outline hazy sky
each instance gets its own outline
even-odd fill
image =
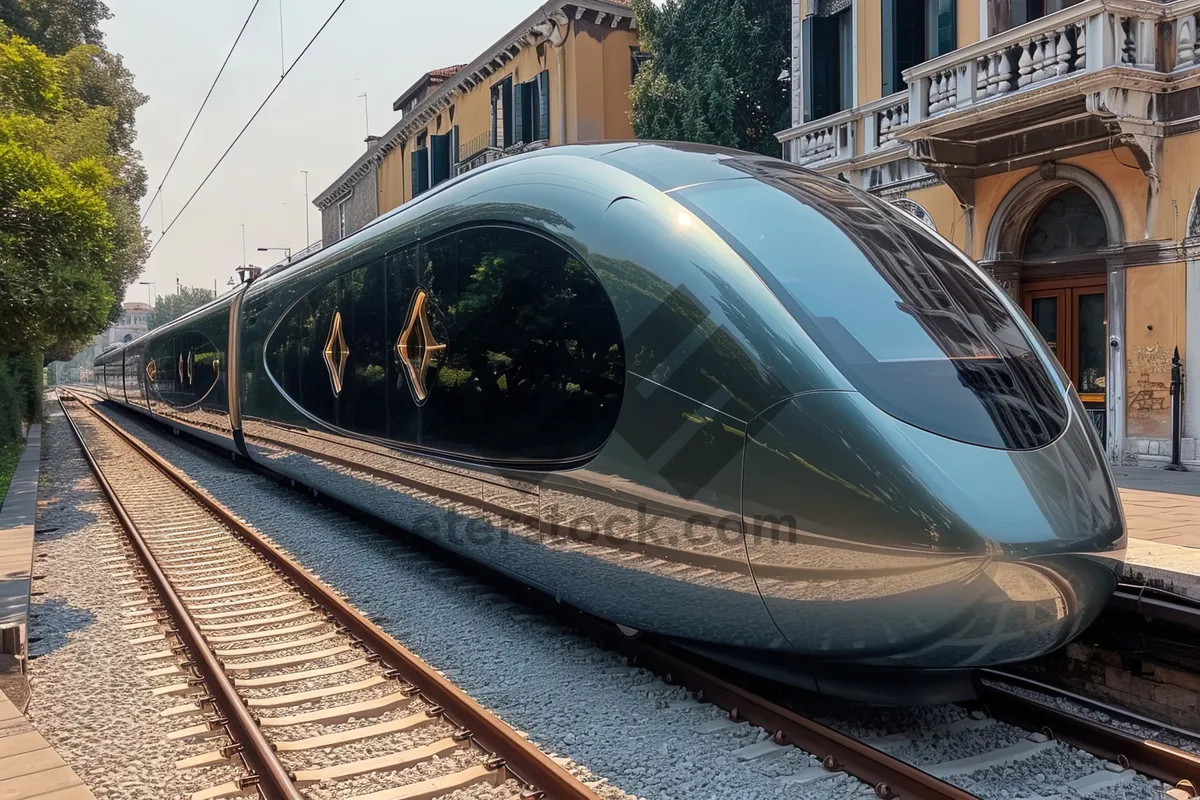
[[[539,0],[441,0],[429,4],[407,0],[348,0],[150,258],[140,280],[155,281],[158,295],[175,291],[175,283],[212,288],[215,279],[221,293],[243,259],[242,224],[249,263],[268,266],[284,254],[255,252],[259,246],[303,248],[306,244],[305,213],[313,241],[320,239],[320,213],[305,201],[304,169],[308,171],[310,197],[330,185],[365,148],[364,91],[368,96],[371,134],[381,135],[400,118],[390,105],[402,91],[429,69],[470,61],[540,5]],[[149,201],[254,0],[208,0],[184,3],[173,0],[106,0],[114,16],[104,26],[108,48],[122,55],[140,90],[150,98],[137,115],[138,142],[149,177]],[[164,188],[162,209],[168,224],[280,76],[280,0],[262,0]],[[289,65],[337,4],[337,0],[282,0],[284,54]],[[145,222],[157,240],[162,220],[157,200]],[[125,299],[146,302],[149,287],[133,284]]]

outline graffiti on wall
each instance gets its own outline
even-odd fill
[[[1132,350],[1127,360],[1127,368],[1130,385],[1130,391],[1127,406],[1127,419],[1131,434],[1152,436],[1163,435],[1161,428],[1164,424],[1169,425],[1171,350],[1156,344],[1139,347]]]

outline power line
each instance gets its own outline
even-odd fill
[[[170,222],[151,248],[147,258],[151,255],[192,202],[260,113],[290,73],[308,51],[346,2],[346,0],[339,0],[337,5],[324,22],[281,76],[277,82],[217,161]]]
[[[252,7],[227,54],[187,131],[143,215],[140,224],[144,224],[155,200],[161,193],[166,180],[180,155],[232,55],[244,33],[255,11],[261,0],[255,0]]]

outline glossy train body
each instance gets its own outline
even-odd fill
[[[885,701],[950,698],[969,692],[969,669],[1030,658],[1064,644],[1094,618],[1114,588],[1126,545],[1123,514],[1102,450],[1068,381],[1022,313],[975,265],[923,225],[869,195],[773,159],[697,146],[640,142],[560,147],[499,161],[442,185],[309,258],[269,271],[231,294],[96,360],[99,391],[113,401],[154,416],[626,627],[667,635],[708,654],[825,693]]]

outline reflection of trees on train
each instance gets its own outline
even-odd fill
[[[221,397],[211,398],[222,376],[221,351],[206,332],[193,329],[178,332],[157,343],[149,356],[155,363],[155,378],[150,384],[150,394],[173,408],[185,409],[201,403],[206,407],[213,405],[223,410],[227,404],[222,392],[217,392]]]

